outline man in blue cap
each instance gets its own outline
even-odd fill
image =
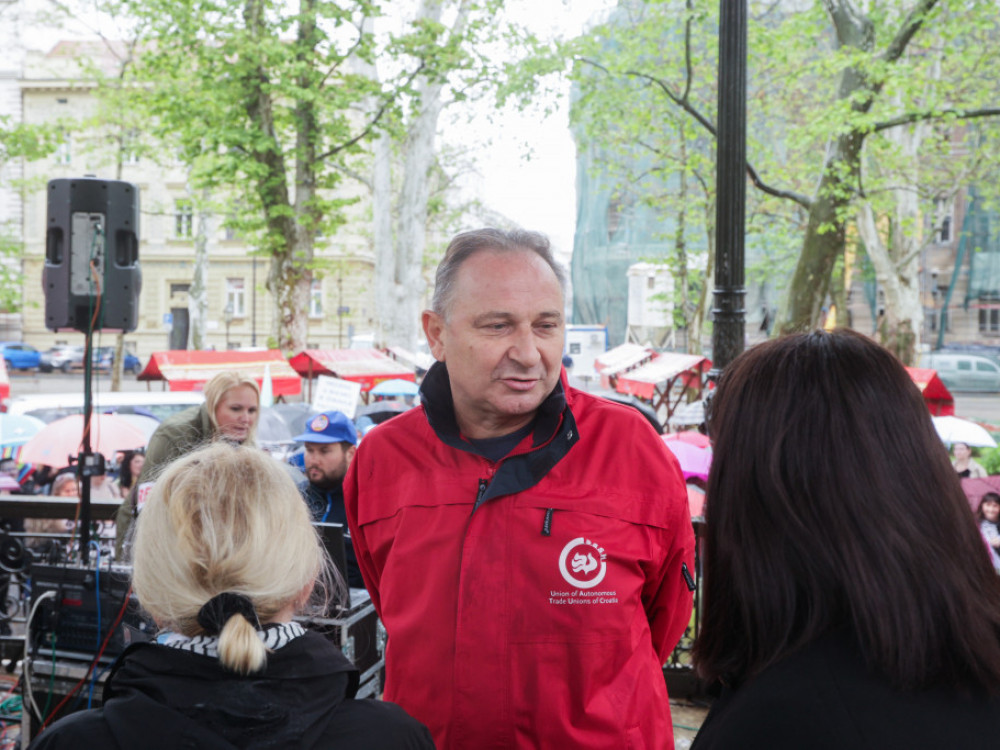
[[[354,424],[340,411],[328,411],[313,416],[307,422],[306,431],[294,438],[305,443],[304,467],[307,478],[298,487],[308,505],[314,522],[338,523],[343,525],[347,563],[348,585],[353,588],[365,588],[352,545],[347,524],[342,488],[343,481],[356,449],[357,433]]]

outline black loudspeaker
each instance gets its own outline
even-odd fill
[[[139,225],[139,194],[137,186],[127,182],[87,178],[53,179],[48,184],[46,257],[42,280],[46,303],[46,327],[52,330],[71,329],[82,331],[107,329],[133,331],[137,327],[141,276],[138,260]]]

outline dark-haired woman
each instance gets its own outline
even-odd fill
[[[120,462],[118,478],[112,482],[112,486],[117,496],[123,499],[127,498],[141,473],[142,468],[145,462],[145,455],[143,451],[128,450],[122,452],[122,458]]]
[[[895,357],[863,336],[845,330],[798,335],[767,342],[741,355],[726,369],[712,403],[709,427],[716,448],[707,489],[704,622],[693,654],[702,677],[723,683],[722,693],[695,740],[695,750],[814,748],[996,748],[1000,703],[1000,580],[990,565],[964,495],[917,388]]]

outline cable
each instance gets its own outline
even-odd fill
[[[51,703],[55,688],[56,664],[56,640],[53,636],[51,639],[52,648],[50,674],[49,684],[45,707],[42,710],[41,715],[47,714]]]
[[[32,606],[25,624],[25,642],[22,663],[23,669],[22,673],[24,686],[24,693],[29,711],[33,711],[40,721],[42,717],[38,712],[37,707],[34,703],[34,699],[31,685],[31,681],[29,651],[31,640],[31,624],[34,618],[35,613],[42,602],[49,598],[56,598],[56,593],[53,589],[44,593],[36,599]]]
[[[39,734],[43,731],[58,713],[78,691],[87,680],[103,654],[113,634],[123,618],[128,605],[132,589],[130,586],[125,595],[122,605],[114,622],[111,626],[106,635],[99,651],[92,662],[91,662],[86,674],[76,684],[63,699],[44,720],[39,729]]]
[[[96,638],[96,648],[100,650],[101,640],[101,601],[100,572],[101,552],[100,545],[96,540],[92,540],[89,546],[96,549],[95,583],[96,587],[97,631]],[[92,708],[92,700],[97,678],[97,671],[92,669],[91,672],[91,679],[88,694],[87,709]]]

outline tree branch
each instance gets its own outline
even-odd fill
[[[902,23],[895,36],[880,57],[885,61],[894,62],[902,55],[910,41],[923,24],[924,18],[934,7],[939,0],[921,0],[910,12]]]
[[[321,161],[340,152],[353,146],[368,136],[372,132],[383,116],[388,108],[390,103],[394,98],[386,96],[378,110],[362,131],[353,138],[317,156],[317,160]],[[425,68],[425,64],[422,60],[415,70],[406,79],[405,86],[408,86],[420,73]]]
[[[717,138],[717,131],[714,124],[709,121],[705,116],[686,100],[672,91],[668,84],[656,77],[639,71],[630,70],[624,72],[623,75],[641,79],[656,86],[674,103],[699,123],[713,138]],[[765,183],[751,164],[747,161],[747,173],[752,183],[758,190],[774,197],[793,201],[804,208],[809,209],[813,201],[807,196],[791,191],[779,189]],[[609,69],[594,60],[580,57],[576,60],[592,66],[610,76],[614,75]]]
[[[911,123],[938,119],[948,115],[953,115],[959,119],[972,119],[986,117],[1000,116],[1000,108],[987,108],[974,110],[952,109],[907,113],[876,124],[872,128],[872,132],[878,132]]]

